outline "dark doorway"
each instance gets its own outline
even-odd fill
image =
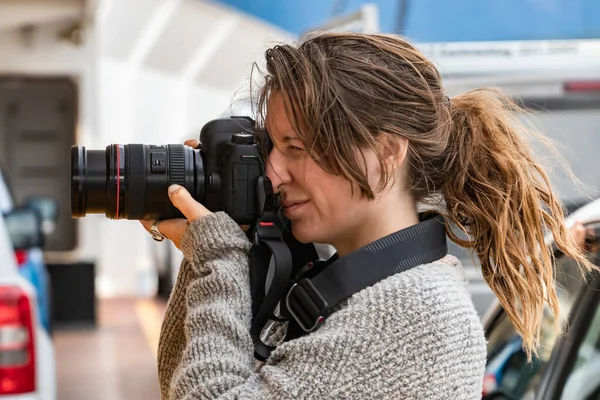
[[[23,77],[15,76],[0,76],[0,162],[11,186],[17,205],[29,196],[46,195],[54,197],[59,203],[59,213],[55,231],[47,238],[45,250],[58,251],[72,251],[77,245],[77,224],[70,214],[70,146],[75,143],[75,135],[77,120],[77,87],[70,78]]]

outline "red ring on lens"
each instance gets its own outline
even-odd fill
[[[120,153],[119,145],[115,143],[116,159],[116,197],[115,195],[116,201],[116,212],[115,219],[119,219],[119,214],[120,192],[120,170],[121,166]]]

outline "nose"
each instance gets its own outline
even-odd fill
[[[281,152],[274,146],[268,157],[265,169],[266,176],[269,178],[276,193],[279,192],[279,187],[290,182],[291,182],[291,176],[288,169],[285,158]]]

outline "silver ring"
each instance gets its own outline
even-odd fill
[[[152,237],[152,239],[158,242],[162,242],[167,237],[161,233],[158,228],[159,220],[155,220],[151,226],[150,229],[150,233]]]

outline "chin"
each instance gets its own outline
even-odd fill
[[[306,243],[317,242],[317,235],[315,235],[315,228],[311,227],[306,224],[299,221],[295,221],[297,222],[292,222],[291,226],[292,234],[298,241],[302,243]]]
[[[300,241],[302,243],[308,243],[312,242],[311,237],[311,235],[303,229],[300,229],[297,225],[292,223],[292,233],[296,240]]]

